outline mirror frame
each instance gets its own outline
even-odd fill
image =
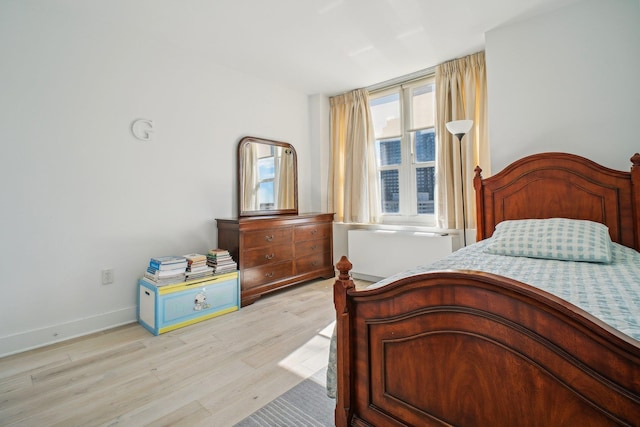
[[[291,144],[279,141],[247,136],[242,138],[238,144],[237,156],[238,170],[238,213],[239,217],[261,216],[274,215],[298,215],[298,185],[297,162],[297,154],[294,148]],[[257,143],[282,147],[291,150],[293,157],[293,181],[294,185],[293,192],[294,204],[293,208],[283,209],[247,210],[243,205],[245,190],[245,186],[243,180],[245,166],[243,160],[243,150],[249,143]]]

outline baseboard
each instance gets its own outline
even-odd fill
[[[127,308],[76,320],[69,322],[46,327],[3,337],[0,337],[0,357],[8,356],[14,354],[60,342],[130,323],[137,321],[136,316],[136,306],[132,306]]]

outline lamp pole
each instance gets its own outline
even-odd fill
[[[464,186],[464,179],[462,155],[462,139],[470,130],[473,124],[473,120],[457,120],[446,123],[446,127],[449,132],[457,137],[459,144],[459,157],[460,167],[461,185],[462,205],[463,227],[463,239],[465,248],[467,244],[466,239],[466,216]]]
[[[463,240],[465,248],[467,244],[466,239],[466,218],[465,199],[464,186],[465,188],[464,181],[463,171],[462,150],[462,139],[465,134],[463,133],[458,133],[454,135],[458,138],[459,144],[459,159],[460,165],[461,187],[462,204],[463,226]]]

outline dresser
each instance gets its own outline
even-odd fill
[[[266,293],[313,279],[334,277],[335,273],[332,254],[333,240],[332,228],[334,215],[330,213],[309,213],[307,214],[244,217],[232,219],[217,219],[218,247],[228,250],[238,265],[240,276],[242,306],[250,304]]]

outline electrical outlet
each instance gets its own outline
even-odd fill
[[[114,273],[113,269],[106,269],[102,270],[102,283],[103,285],[112,284],[114,281]]]

